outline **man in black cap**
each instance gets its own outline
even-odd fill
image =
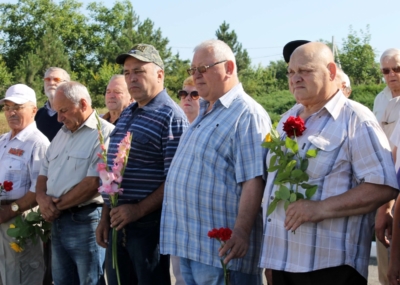
[[[303,40],[297,40],[289,42],[284,46],[283,51],[283,56],[286,63],[289,63],[290,59],[290,57],[295,49],[300,46],[310,42],[311,41]]]
[[[102,246],[107,248],[107,254],[108,258],[106,263],[108,284],[112,285],[117,284],[116,272],[112,267],[111,251],[112,239],[110,228],[115,228],[118,232],[118,262],[121,284],[132,284],[131,280],[136,277],[139,284],[154,285],[170,285],[169,266],[169,257],[159,253],[159,231],[165,179],[180,139],[181,135],[188,125],[186,117],[182,110],[170,97],[164,88],[164,64],[158,52],[153,46],[145,44],[137,44],[129,51],[117,57],[116,62],[123,65],[125,79],[131,96],[136,102],[127,107],[121,114],[114,131],[111,135],[110,144],[108,151],[108,162],[110,168],[117,152],[118,145],[127,132],[131,132],[133,136],[128,162],[122,181],[123,195],[119,196],[117,207],[111,209],[107,194],[103,196],[105,203],[103,210],[102,217],[96,232],[97,242]]]

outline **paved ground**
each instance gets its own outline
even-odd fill
[[[377,265],[375,257],[370,259],[369,272],[368,281],[368,285],[380,285],[378,280],[377,271]],[[175,285],[175,279],[174,275],[173,277],[172,268],[170,272],[171,273],[171,277],[172,285]],[[264,283],[265,285],[267,284],[264,278]]]

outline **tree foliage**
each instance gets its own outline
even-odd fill
[[[12,85],[12,79],[13,77],[11,71],[10,73],[4,61],[0,54],[0,98],[2,98],[7,88]]]
[[[235,31],[233,29],[230,33],[229,31],[229,24],[224,21],[216,32],[216,38],[223,41],[230,46],[232,50],[235,55],[238,72],[239,72],[246,69],[250,67],[251,63],[250,57],[249,56],[247,50],[242,48],[242,44],[238,41],[237,36]]]

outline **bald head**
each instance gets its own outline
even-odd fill
[[[338,88],[335,80],[336,74],[336,66],[334,62],[333,55],[329,47],[322,43],[316,42],[312,42],[298,47],[293,53],[290,60],[288,70],[290,89],[294,94],[296,101],[306,106],[306,105],[321,104],[325,102],[335,94]]]

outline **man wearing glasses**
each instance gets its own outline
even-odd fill
[[[36,205],[35,187],[40,168],[41,162],[50,143],[48,139],[38,130],[34,121],[34,117],[37,111],[36,102],[36,96],[34,90],[24,84],[17,84],[10,87],[6,92],[5,98],[0,100],[0,104],[4,104],[3,109],[10,131],[0,136],[0,184],[7,180],[13,182],[13,189],[7,193],[0,193],[0,284],[31,285],[42,285],[44,271],[43,248],[40,242],[35,243],[29,242],[24,246],[23,252],[16,252],[10,248],[10,243],[16,241],[7,235],[7,231],[11,224],[15,224],[15,218]]]
[[[65,82],[69,82],[70,78],[69,74],[63,69],[58,67],[51,67],[46,70],[44,78],[44,90],[45,94],[48,98],[48,100],[43,107],[39,109],[35,117],[35,120],[38,128],[51,142],[63,124],[57,121],[56,111],[52,109],[52,103],[57,87],[61,84]]]
[[[235,57],[228,45],[218,40],[211,40],[202,43],[195,48],[192,65],[188,72],[193,78],[197,91],[202,98],[199,115],[183,134],[175,156],[171,164],[165,185],[161,230],[161,253],[179,256],[182,275],[187,284],[224,284],[224,274],[219,258],[223,258],[225,264],[229,263],[231,284],[262,284],[261,270],[257,265],[261,249],[262,227],[261,202],[264,185],[262,177],[265,171],[263,165],[264,152],[261,146],[263,139],[270,130],[271,122],[267,112],[245,92],[238,78]],[[219,242],[208,237],[209,230],[228,226],[234,232],[221,251]]]

